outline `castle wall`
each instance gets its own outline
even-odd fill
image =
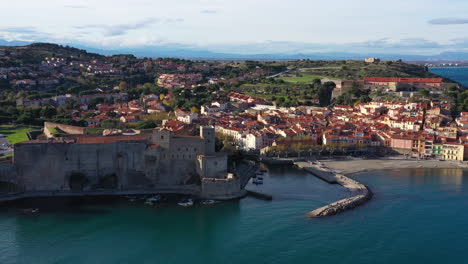
[[[15,163],[18,174],[18,184],[26,190],[69,190],[69,179],[71,174],[75,172],[83,173],[89,179],[89,186],[98,184],[99,178],[107,174],[116,174],[119,180],[119,188],[135,188],[141,186],[148,182],[145,178],[145,161],[144,156],[146,147],[146,143],[119,143],[108,144],[73,144],[61,143],[39,144],[18,144],[15,148]]]
[[[240,180],[236,178],[226,179],[212,179],[206,178],[202,180],[202,194],[205,199],[231,199],[238,198],[244,194],[241,188]]]
[[[0,182],[15,182],[16,178],[16,173],[14,165],[10,163],[0,163]]]
[[[201,156],[203,155],[198,156],[198,165],[197,167],[199,175],[203,178],[225,178],[227,170],[227,155],[223,153],[219,153],[221,154],[210,156]]]
[[[87,177],[88,183],[83,190],[96,190],[101,188],[99,183],[103,176],[114,174],[117,178],[117,185],[116,189],[121,190],[166,190],[194,186],[211,197],[217,197],[232,198],[239,197],[241,188],[239,180],[232,177],[227,179],[227,156],[223,154],[215,154],[214,149],[214,128],[210,128],[201,131],[201,137],[183,136],[173,136],[169,131],[155,131],[149,138],[119,137],[103,137],[79,138],[75,141],[61,142],[27,142],[15,144],[14,168],[16,169],[15,181],[20,189],[26,191],[71,191],[70,184],[71,174],[80,173]]]

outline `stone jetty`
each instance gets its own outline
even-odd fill
[[[332,184],[339,184],[349,190],[353,196],[338,201],[319,208],[309,212],[305,216],[312,217],[321,217],[334,215],[353,208],[363,204],[372,198],[373,195],[370,189],[366,186],[342,174],[336,173],[323,165],[323,164],[317,161],[318,162],[295,162],[296,166]]]

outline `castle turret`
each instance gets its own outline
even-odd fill
[[[204,140],[205,150],[205,155],[209,156],[210,155],[214,155],[215,153],[215,128],[211,126],[201,126],[200,129],[200,137]]]

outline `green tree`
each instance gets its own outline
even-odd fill
[[[429,91],[425,89],[422,89],[418,91],[419,94],[425,98],[427,98],[430,94],[430,92]]]
[[[45,118],[48,119],[49,119],[56,115],[57,114],[57,110],[53,107],[49,106],[44,106],[46,107],[42,107],[41,110],[40,115]]]
[[[125,81],[120,81],[119,85],[118,85],[120,90],[127,90],[128,88],[128,83]]]
[[[147,121],[143,121],[138,123],[136,127],[138,129],[149,129],[154,128],[156,127],[156,123],[153,121],[149,120]]]

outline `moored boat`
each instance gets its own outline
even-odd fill
[[[161,199],[161,195],[158,195],[151,197],[145,200],[145,204],[148,205],[154,205],[152,204],[156,203],[160,202],[162,198]]]
[[[178,205],[185,207],[188,207],[193,206],[194,203],[192,199],[188,198],[190,199],[187,199],[183,201],[178,203]]]
[[[217,203],[217,201],[213,200],[204,200],[200,203],[204,205],[209,205]]]
[[[39,212],[39,209],[37,208],[27,208],[29,209],[25,209],[24,208],[23,213],[29,214],[33,214]]]

